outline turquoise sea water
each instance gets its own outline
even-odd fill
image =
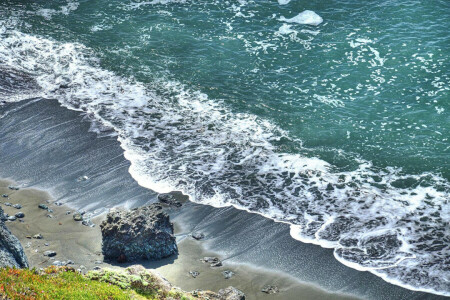
[[[158,191],[181,189],[198,202],[219,206],[234,205],[292,225],[292,237],[335,249],[335,258],[354,268],[371,271],[389,281],[409,288],[449,295],[450,269],[450,209],[449,205],[450,153],[450,30],[450,2],[443,0],[417,1],[292,1],[283,5],[276,1],[178,1],[174,0],[132,1],[103,0],[19,1],[6,0],[0,3],[0,72],[7,75],[0,76],[0,101],[16,101],[32,97],[57,98],[65,107],[85,111],[92,122],[92,130],[105,134],[116,133],[132,166],[131,173],[140,184]],[[285,21],[309,9],[324,19],[317,27]],[[31,83],[20,89],[6,88],[6,81],[19,78],[24,73]]]

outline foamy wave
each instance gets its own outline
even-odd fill
[[[444,295],[450,295],[448,286],[449,242],[449,182],[437,175],[429,173],[417,175],[404,174],[399,168],[377,169],[369,161],[359,160],[359,166],[351,171],[340,171],[323,160],[278,151],[277,144],[288,142],[301,146],[299,142],[290,139],[288,134],[267,121],[252,115],[234,113],[219,101],[212,101],[204,94],[190,90],[179,83],[162,79],[149,86],[131,79],[125,79],[97,66],[98,62],[82,44],[60,43],[5,29],[0,36],[0,63],[32,76],[39,87],[34,96],[58,99],[66,108],[83,111],[94,121],[92,130],[108,132],[108,128],[114,129],[131,165],[130,172],[140,184],[159,192],[182,190],[196,202],[218,206],[232,205],[291,225],[291,233],[294,238],[334,249],[336,258],[346,265],[361,270],[368,270],[395,284]],[[10,101],[9,97],[0,95],[0,100]]]

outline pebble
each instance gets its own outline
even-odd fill
[[[45,210],[48,210],[48,206],[45,204],[39,204],[38,207]]]
[[[50,214],[47,214],[47,218],[54,218],[54,216]]]
[[[39,233],[35,235],[32,237],[35,239],[41,239],[44,237]]]
[[[74,213],[73,216],[73,220],[78,221],[82,221],[82,216],[81,214],[77,212],[78,213]]]
[[[191,234],[192,238],[193,238],[197,240],[201,240],[205,238],[205,235],[202,233],[193,233]]]
[[[279,288],[276,286],[266,285],[268,286],[263,287],[263,289],[261,291],[267,294],[275,294],[279,292]]]
[[[7,219],[9,221],[15,221],[17,218],[14,216],[8,216]]]
[[[189,274],[194,278],[198,277],[200,274],[198,271],[189,271]]]
[[[46,256],[51,257],[56,256],[56,252],[54,251],[49,251],[51,250],[47,251],[46,251],[43,253],[45,257]]]
[[[71,214],[71,211],[66,211],[65,215],[66,214],[67,215]]]
[[[53,213],[53,210],[49,208],[48,211],[49,213]]]
[[[223,275],[225,279],[230,279],[235,273],[229,270],[226,270],[222,272]]]
[[[8,186],[9,189],[14,190],[19,190],[19,187],[12,186]]]
[[[97,264],[102,264],[104,262],[98,260],[93,263]]]
[[[15,217],[20,218],[26,217],[24,216],[26,215],[22,212],[19,212],[15,214]]]
[[[2,194],[2,197],[7,198],[8,198],[8,195],[6,194]]]
[[[4,205],[7,206],[12,206],[12,204],[8,202],[5,202]]]
[[[213,267],[218,267],[222,266],[222,262],[216,257],[204,257],[204,258],[200,260],[205,263],[210,263],[210,266]]]
[[[75,263],[71,260],[67,260],[66,264],[67,262],[67,265],[72,264],[73,264]]]
[[[49,243],[44,243],[44,246],[49,246]]]
[[[19,204],[15,204],[11,206],[17,209],[21,209],[22,207],[23,206]]]
[[[63,261],[64,262],[59,261],[55,261],[51,264],[57,266],[64,266],[67,264]]]
[[[97,266],[93,267],[93,270],[101,270],[101,267]]]

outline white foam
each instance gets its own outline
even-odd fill
[[[305,25],[311,25],[316,26],[320,25],[323,21],[322,17],[321,17],[313,11],[307,10],[305,10],[296,16],[288,19],[282,16],[279,20],[282,21],[290,23],[295,23]]]
[[[290,3],[291,0],[278,0],[279,5],[288,5],[286,4]]]

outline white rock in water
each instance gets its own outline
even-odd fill
[[[284,5],[288,4],[291,0],[278,0],[279,5]]]
[[[322,23],[323,21],[322,17],[321,17],[313,11],[307,10],[305,10],[293,18],[287,19],[285,17],[281,17],[280,20],[286,22],[291,23],[295,23],[307,25],[312,25],[316,26]]]

